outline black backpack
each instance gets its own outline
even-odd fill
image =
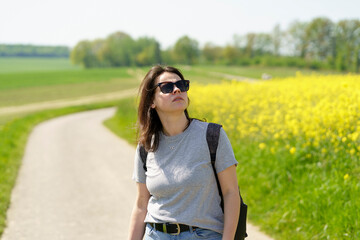
[[[208,125],[206,137],[210,153],[212,167],[214,172],[218,189],[221,199],[220,207],[224,213],[224,204],[223,197],[220,185],[216,171],[215,166],[216,154],[220,133],[221,125],[213,123],[209,123]],[[243,201],[241,194],[240,197],[240,216],[239,216],[237,228],[234,240],[242,240],[248,236],[246,232],[247,205]],[[146,162],[147,156],[147,152],[143,146],[140,146],[140,156],[143,163],[143,167],[145,171],[147,171]],[[240,189],[238,193],[240,194]]]

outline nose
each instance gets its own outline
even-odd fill
[[[173,93],[173,94],[177,93],[181,93],[180,89],[174,84]]]

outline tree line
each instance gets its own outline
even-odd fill
[[[278,66],[287,66],[306,67],[316,69],[333,69],[341,71],[345,71],[360,72],[360,20],[356,19],[341,20],[336,23],[325,17],[318,17],[309,22],[304,22],[296,21],[290,24],[285,30],[281,30],[279,25],[275,26],[271,33],[250,33],[241,36],[235,35],[232,43],[222,47],[215,46],[211,44],[205,44],[202,50],[202,54],[205,60],[211,63],[223,63],[228,64],[251,65]]]
[[[109,67],[132,66],[136,65],[137,66],[149,65],[161,62],[161,54],[160,45],[154,38],[142,37],[136,40],[135,40],[128,34],[121,32],[116,32],[111,34],[105,39],[97,39],[93,41],[85,40],[78,43],[71,51],[71,61],[76,64],[81,64],[87,68],[98,67]]]
[[[173,46],[161,51],[159,42],[155,38],[142,37],[136,40],[124,32],[116,32],[110,35],[105,39],[99,39],[92,41],[87,40],[79,42],[72,50],[71,57],[74,64],[83,64],[86,68],[99,67],[138,66],[151,65],[159,63],[166,64],[186,64],[190,65],[199,63],[204,64],[247,65],[278,66],[305,67],[316,69],[335,69],[341,71],[360,72],[360,21],[356,19],[342,20],[335,23],[328,18],[320,17],[308,22],[296,21],[289,25],[287,29],[281,30],[279,25],[275,26],[271,33],[248,33],[244,35],[235,35],[231,43],[224,46],[218,46],[208,42],[201,48],[196,40],[186,36],[179,38]]]
[[[88,40],[79,41],[71,51],[65,46],[53,46],[13,45],[0,44],[0,57],[70,57],[74,64],[80,64],[87,68],[102,67],[137,66],[147,66],[157,64],[184,64],[191,65],[196,64],[247,65],[302,67],[317,69],[332,69],[343,71],[360,72],[360,19],[350,19],[334,22],[324,17],[320,17],[307,22],[294,21],[285,29],[281,29],[279,25],[275,26],[271,32],[265,33],[248,33],[244,35],[235,35],[230,43],[224,46],[215,45],[209,42],[200,47],[198,41],[188,36],[183,36],[178,39],[175,44],[167,49],[161,49],[158,41],[154,38],[142,37],[135,39],[123,32],[116,32],[111,34],[104,39]]]
[[[0,44],[0,57],[41,57],[68,58],[70,55],[70,48],[66,46],[37,46],[33,45],[15,44]]]

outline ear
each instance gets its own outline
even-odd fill
[[[156,109],[154,108],[156,107],[154,103],[152,103],[151,106],[152,109]]]

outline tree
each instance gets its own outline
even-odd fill
[[[111,65],[105,57],[106,45],[106,41],[103,39],[97,39],[91,42],[91,47],[92,51],[96,57],[97,63],[96,67],[106,67],[111,66]]]
[[[330,19],[326,18],[316,18],[310,22],[306,29],[307,49],[307,57],[313,60],[318,60],[323,61],[330,57],[334,57],[333,56],[334,49],[333,51],[334,43],[333,45],[334,37],[334,25]]]
[[[280,54],[280,50],[281,44],[283,37],[283,35],[281,31],[280,26],[278,23],[274,28],[272,32],[272,36],[271,36],[273,48],[273,53],[275,56],[279,56]]]
[[[211,43],[206,43],[203,48],[202,50],[202,54],[204,58],[207,63],[211,63],[213,64],[219,61],[222,57],[222,48]]]
[[[176,60],[172,57],[174,56],[173,49],[170,47],[166,49],[161,51],[161,61],[163,64],[172,65],[176,64]]]
[[[103,53],[103,57],[111,66],[115,67],[124,66],[128,66],[133,65],[135,61],[134,52],[134,45],[135,47],[134,41],[128,34],[121,32],[115,32],[107,37],[105,41],[106,41],[105,47]]]
[[[139,38],[136,42],[136,52],[135,61],[136,65],[141,66],[157,64],[161,63],[161,58],[160,45],[156,40],[152,38],[142,37],[143,38]]]
[[[308,23],[304,22],[294,21],[296,22],[291,23],[286,33],[287,45],[288,50],[289,48],[289,52],[296,56],[303,58],[305,57],[306,53],[307,45],[306,30],[308,27]]]
[[[174,59],[178,61],[178,63],[191,65],[197,62],[199,55],[199,50],[198,43],[196,40],[192,39],[187,36],[183,36],[177,40],[173,49]]]
[[[253,45],[253,51],[255,54],[255,55],[259,56],[267,54],[268,55],[273,53],[273,44],[272,37],[270,34],[264,33],[258,33],[260,34],[255,34]]]
[[[96,56],[92,48],[92,44],[90,41],[84,40],[85,41],[80,41],[73,49],[71,52],[71,57],[70,55],[71,61],[75,64],[80,64],[84,66],[86,68],[96,67],[98,63],[97,57]]]
[[[229,45],[228,45],[224,48],[223,49],[223,57],[225,61],[226,64],[231,64],[229,65],[235,64],[240,56],[239,50],[235,46]]]
[[[254,33],[249,33],[245,35],[246,40],[245,51],[245,56],[250,58],[254,56],[255,52],[255,42],[256,34]]]
[[[336,69],[341,70],[348,70],[352,71],[357,72],[359,71],[360,57],[360,20],[343,20],[338,22],[336,26]]]

